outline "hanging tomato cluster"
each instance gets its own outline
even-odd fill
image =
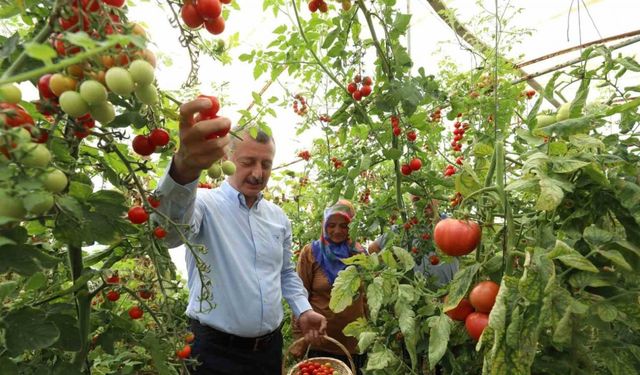
[[[307,114],[308,108],[307,103],[304,97],[300,94],[296,94],[294,97],[293,107],[294,113],[298,114],[299,116],[303,116]],[[298,101],[300,102],[300,106],[299,108]]]
[[[222,15],[222,4],[230,4],[232,0],[199,0],[195,1],[189,0],[185,0],[181,9],[181,17],[183,21],[189,28],[196,29],[204,25],[205,29],[210,33],[214,35],[221,34],[225,28],[225,21]]]
[[[354,78],[352,82],[347,85],[347,90],[352,96],[353,100],[360,101],[364,97],[369,96],[372,92],[372,86],[373,82],[371,77],[367,76],[366,75],[363,79],[359,73]]]

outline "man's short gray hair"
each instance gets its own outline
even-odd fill
[[[258,129],[255,139],[258,143],[267,144],[271,142],[275,145],[275,141],[273,137],[262,130]],[[242,129],[238,128],[234,128],[230,130],[243,139],[245,134],[251,136],[250,132],[250,128],[246,128]],[[230,144],[231,150],[235,149],[237,144],[240,140],[235,137],[231,136],[231,140]]]

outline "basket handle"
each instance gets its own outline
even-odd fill
[[[324,334],[323,338],[333,343],[341,349],[346,355],[349,361],[349,364],[354,375],[357,373],[354,362],[351,355],[344,345],[338,341]],[[285,360],[290,353],[292,348],[297,344],[306,340],[302,337],[292,343],[287,349],[284,355],[282,362],[282,375],[286,375],[285,368]],[[309,344],[306,345],[309,346]]]

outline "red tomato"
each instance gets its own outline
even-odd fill
[[[463,298],[455,308],[445,312],[451,319],[459,321],[465,321],[466,317],[470,314],[474,312],[474,310],[471,304],[467,298]],[[445,296],[444,302],[447,303],[448,296]]]
[[[196,98],[200,99],[201,98],[209,99],[211,102],[211,107],[208,109],[201,111],[200,113],[203,119],[215,118],[220,108],[220,104],[218,99],[214,96],[204,95],[200,95]]]
[[[367,86],[371,86],[372,84],[372,78],[368,76],[365,76],[362,81],[363,85]]]
[[[153,208],[158,208],[160,205],[160,200],[155,198],[156,197],[150,196],[146,198],[148,202]]]
[[[167,232],[161,227],[156,227],[154,230],[154,236],[159,239],[166,237]]]
[[[46,74],[42,76],[41,76],[38,82],[38,90],[40,94],[41,97],[45,99],[51,99],[56,97],[56,96],[51,90],[49,84],[51,78],[53,74]]]
[[[492,281],[482,281],[475,285],[469,295],[469,299],[471,304],[478,312],[489,313],[495,303],[496,297],[499,291],[499,285]]]
[[[410,175],[412,171],[411,167],[409,165],[405,164],[404,163],[401,167],[401,173],[406,176]]]
[[[465,320],[465,326],[469,335],[475,340],[478,341],[481,335],[485,328],[488,324],[489,318],[488,314],[483,313],[479,312],[474,312],[469,314]]]
[[[214,19],[206,20],[205,20],[204,24],[207,31],[209,31],[211,34],[216,35],[220,34],[224,31],[225,27],[225,22],[223,17],[221,16],[220,16]]]
[[[197,0],[196,7],[199,14],[202,18],[206,20],[210,20],[218,18],[221,14],[222,8],[219,0]]]
[[[362,97],[366,97],[370,95],[372,91],[372,90],[371,86],[362,86],[359,91],[362,96]]]
[[[409,165],[412,171],[416,171],[422,168],[422,163],[420,159],[418,158],[414,158],[410,161]]]
[[[132,144],[133,150],[140,155],[147,156],[151,154],[155,151],[155,147],[150,141],[148,137],[144,135],[138,135],[133,139]]]
[[[148,213],[145,211],[143,207],[137,206],[133,206],[128,212],[128,217],[130,221],[134,224],[141,224],[147,221],[149,217]]]
[[[475,222],[471,221],[465,221],[448,218],[438,222],[434,230],[434,240],[437,246],[446,254],[452,256],[459,256],[468,254],[474,250],[480,242],[481,232],[479,225]]]
[[[354,82],[350,82],[347,87],[347,91],[351,94],[358,90],[357,87],[357,86]]]
[[[183,21],[188,27],[193,28],[197,28],[201,26],[204,22],[203,18],[201,17],[196,8],[193,4],[189,3],[183,5],[181,9],[181,17]]]
[[[120,294],[117,292],[112,290],[108,292],[106,296],[108,300],[113,302],[117,301],[120,297]]]
[[[164,146],[168,144],[170,139],[169,133],[165,130],[164,129],[156,128],[151,131],[148,138],[150,143],[155,146],[160,146],[160,147]]]
[[[120,280],[119,276],[116,272],[107,278],[106,281],[109,284],[116,284],[120,282]]]
[[[139,297],[146,300],[152,297],[153,295],[153,294],[150,290],[146,289],[139,289],[138,292]]]
[[[118,7],[118,8],[123,6],[125,2],[125,0],[101,0],[106,4],[114,7]]]
[[[143,310],[138,306],[132,306],[128,311],[130,318],[134,320],[139,319],[143,316]]]
[[[175,354],[179,357],[177,358],[184,359],[189,358],[191,354],[191,346],[187,344],[181,350],[177,350]]]
[[[186,334],[185,338],[185,342],[187,343],[191,343],[195,340],[195,336],[194,333],[190,332]]]

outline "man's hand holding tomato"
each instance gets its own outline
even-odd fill
[[[175,155],[170,173],[173,179],[178,183],[183,184],[193,181],[198,178],[202,170],[209,168],[212,164],[225,156],[226,148],[230,141],[229,136],[206,139],[213,133],[227,131],[231,125],[230,119],[223,117],[218,117],[197,121],[195,118],[198,113],[211,109],[213,102],[207,98],[199,98],[180,105],[180,125],[179,132],[180,144],[179,149]]]

